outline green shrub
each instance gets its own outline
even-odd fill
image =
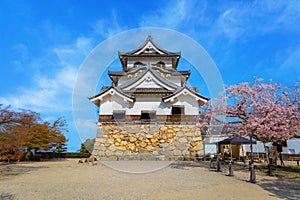
[[[91,154],[90,153],[86,153],[74,152],[67,152],[66,154],[66,158],[86,158],[90,157]]]

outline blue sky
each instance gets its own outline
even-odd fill
[[[202,45],[217,65],[225,84],[230,85],[252,80],[255,75],[266,79],[272,79],[285,85],[292,85],[295,80],[300,81],[300,1],[226,1],[194,1],[190,0],[174,1],[60,1],[18,1],[1,0],[0,5],[0,31],[0,61],[0,103],[18,108],[30,109],[41,113],[44,119],[51,120],[63,116],[68,120],[70,132],[65,135],[69,138],[68,147],[70,151],[75,151],[80,148],[80,140],[73,121],[72,112],[72,94],[73,88],[79,68],[90,51],[106,39],[118,33],[131,29],[145,27],[157,27],[173,29],[187,35]],[[204,95],[208,95],[203,86],[192,74],[191,79],[191,85],[198,85]]]

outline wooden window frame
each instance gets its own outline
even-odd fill
[[[125,121],[126,117],[126,111],[124,110],[114,110],[113,109],[112,120],[117,121]]]
[[[141,110],[141,114],[140,119],[143,123],[144,122],[156,121],[156,111],[154,110]]]
[[[174,115],[179,115],[177,116],[181,115],[179,116],[185,115],[185,106],[183,105],[172,105],[172,107],[171,114]],[[180,113],[174,113],[174,109],[177,110],[175,109],[180,109]]]

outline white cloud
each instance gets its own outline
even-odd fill
[[[45,56],[31,62],[40,65],[47,64],[50,58],[57,65],[55,69],[51,69],[44,66],[42,69],[33,71],[33,85],[18,88],[15,93],[4,97],[0,97],[0,102],[6,105],[11,105],[15,108],[19,108],[30,109],[38,112],[55,113],[63,111],[71,111],[72,107],[72,97],[73,87],[77,76],[77,72],[86,55],[88,54],[91,49],[91,39],[80,37],[72,44],[68,46],[58,47],[52,50],[55,54],[56,58]]]
[[[90,38],[83,37],[79,37],[76,42],[77,51],[80,51],[83,55],[87,55],[93,47],[92,46],[92,39]]]
[[[240,10],[230,6],[220,6],[214,7],[213,3],[204,1],[174,1],[167,3],[159,10],[153,11],[150,13],[146,13],[142,18],[140,24],[141,27],[150,26],[168,28],[174,29],[187,33],[185,34],[193,35],[194,38],[201,38],[202,40],[213,41],[217,40],[217,38],[223,38],[228,39],[233,41],[244,33],[246,28],[242,23],[248,11],[240,11]]]
[[[245,28],[240,24],[238,15],[239,15],[237,10],[235,9],[229,9],[220,15],[220,16],[216,21],[216,22],[212,27],[214,28],[211,30],[218,34],[218,36],[225,36],[230,40],[234,40],[237,38],[242,35],[245,30]]]
[[[76,39],[76,40],[73,44],[55,48],[53,50],[59,59],[60,65],[68,65],[79,66],[91,50],[93,46],[92,42],[93,42],[91,38],[81,37],[80,37]]]
[[[16,94],[11,95],[7,97],[0,97],[0,101],[7,105],[11,105],[15,108],[20,108],[29,109],[40,112],[53,112],[71,110],[71,95],[73,86],[77,74],[77,70],[73,67],[67,66],[57,73],[54,78],[48,78],[47,76],[41,77],[37,77],[34,82],[37,85],[30,88],[20,88]]]
[[[279,76],[281,76],[285,74],[288,75],[285,77],[289,77],[289,75],[294,75],[292,76],[299,77],[300,79],[300,69],[299,65],[300,61],[300,47],[298,47],[298,48],[291,52],[289,56],[288,57],[279,68],[278,73]]]
[[[121,26],[119,22],[118,21],[118,17],[115,11],[116,10],[112,10],[112,15],[111,19],[100,19],[93,24],[92,26],[96,34],[99,35],[105,39],[112,37],[114,35],[127,29],[127,27],[125,26]]]
[[[280,31],[298,31],[291,28],[291,25],[300,24],[298,23],[300,16],[300,4],[292,1],[262,1],[258,0],[253,2],[237,2],[215,5],[215,3],[211,1],[177,1],[167,2],[160,9],[146,13],[141,17],[140,27],[151,26],[175,29],[202,40],[213,46],[218,46],[217,42],[222,41],[222,45],[227,42],[235,43],[236,42],[246,41],[254,37],[266,34],[275,30]]]
[[[53,79],[45,77],[38,77],[36,81],[40,89],[51,90],[59,91],[60,90],[68,91],[68,92],[72,91],[73,87],[76,77],[77,73],[77,69],[74,68],[76,67],[69,66],[67,65],[57,74],[56,75]]]
[[[280,14],[278,18],[276,20],[276,24],[278,28],[284,26],[285,30],[290,31],[287,29],[291,27],[289,26],[293,26],[293,30],[291,31],[298,30],[299,30],[300,26],[299,20],[300,18],[300,4],[298,1],[294,2],[291,1],[290,3],[285,6],[283,10]],[[287,2],[289,2],[288,0]]]
[[[189,1],[180,0],[176,1],[169,1],[162,9],[154,11],[143,16],[142,17],[140,24],[141,27],[150,26],[177,29],[179,29],[186,24],[195,22],[195,20],[198,22],[202,22],[206,8],[206,2],[204,1],[200,2],[194,1]]]

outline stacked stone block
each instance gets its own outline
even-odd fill
[[[95,141],[93,153],[92,154],[97,158],[101,160],[172,160],[193,159],[203,154],[203,149],[200,128],[192,125],[154,125],[150,124],[146,125],[138,125],[102,125],[98,127],[98,133]]]

